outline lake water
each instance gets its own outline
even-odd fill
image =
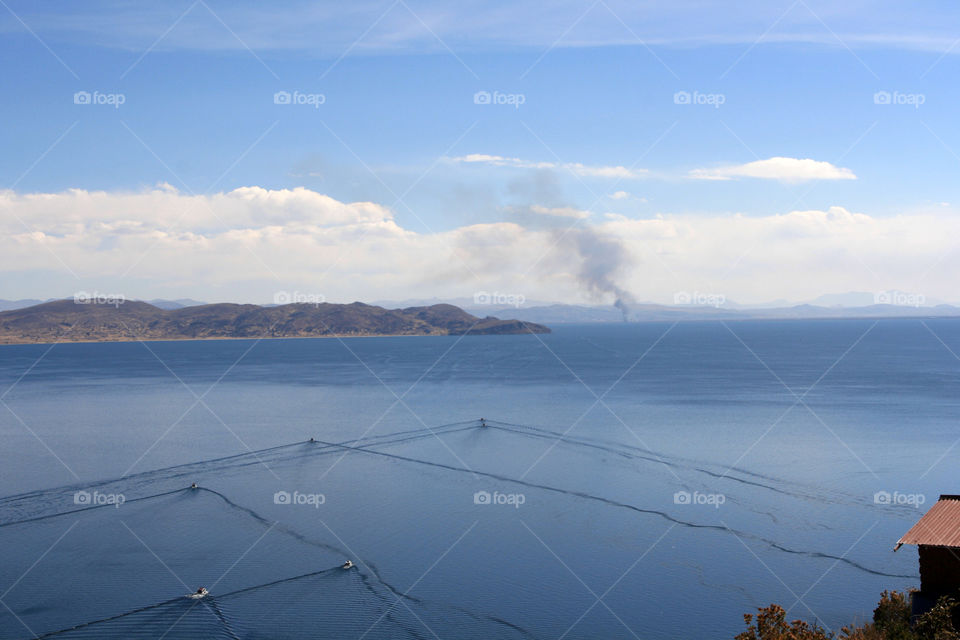
[[[0,550],[0,637],[121,638],[730,638],[743,628],[742,614],[774,601],[829,628],[868,618],[882,590],[919,586],[915,548],[891,552],[896,541],[941,493],[957,493],[960,321],[903,319],[557,326],[551,335],[30,345],[0,347]],[[200,601],[184,597],[203,584],[212,594]]]

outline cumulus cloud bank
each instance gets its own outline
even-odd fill
[[[7,297],[66,296],[77,290],[111,290],[132,297],[192,297],[200,299],[269,303],[275,290],[294,290],[321,294],[332,301],[471,296],[478,289],[520,292],[528,299],[613,303],[617,297],[669,303],[677,290],[721,293],[729,300],[748,302],[784,298],[803,301],[829,292],[901,289],[955,302],[954,279],[960,256],[950,252],[960,232],[960,217],[946,208],[879,218],[839,207],[756,216],[726,215],[700,216],[663,215],[640,220],[612,214],[592,223],[575,210],[542,208],[541,218],[554,221],[554,225],[530,227],[511,222],[491,222],[422,233],[401,227],[388,207],[370,202],[346,203],[305,188],[273,190],[252,186],[215,194],[192,196],[164,186],[137,192],[94,192],[81,190],[27,194],[0,190],[0,265]]]
[[[763,160],[759,160],[739,165],[733,165],[709,169],[694,169],[690,174],[692,178],[715,180],[729,180],[737,178],[751,178],[776,180],[786,182],[799,182],[815,180],[853,180],[857,177],[850,169],[837,167],[829,162],[785,157],[774,157]]]

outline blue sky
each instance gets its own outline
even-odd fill
[[[920,9],[891,2],[745,2],[733,10],[721,2],[424,3],[420,2],[289,3],[282,10],[259,3],[173,2],[146,10],[127,1],[73,4],[8,1],[0,11],[0,48],[5,64],[1,168],[5,187],[21,194],[57,194],[72,189],[113,193],[141,192],[167,183],[184,195],[225,193],[247,186],[279,191],[301,187],[344,203],[377,202],[405,232],[430,235],[510,221],[532,231],[565,230],[570,211],[583,211],[586,226],[622,216],[630,220],[766,217],[837,207],[881,220],[907,215],[951,215],[957,196],[960,138],[955,122],[960,54],[955,35],[959,10],[948,3],[927,3]],[[185,287],[154,276],[125,283],[92,267],[80,276],[134,289],[137,295],[173,293]],[[57,265],[34,265],[25,279],[40,297],[61,292]],[[245,286],[215,281],[186,293],[203,298],[236,296]],[[403,294],[452,294],[442,283],[425,287],[419,275],[401,288]],[[275,92],[322,96],[322,104],[274,104]],[[74,104],[75,92],[121,96],[122,104]],[[863,290],[911,285],[882,274],[871,274]],[[790,300],[830,288],[827,281],[781,291]],[[570,300],[572,293],[539,283],[528,286],[536,295]],[[475,104],[476,92],[507,95],[507,104]],[[767,288],[745,287],[738,298],[782,297]],[[400,290],[367,282],[363,294],[382,298]],[[668,288],[632,293],[638,299],[663,298]],[[887,92],[896,104],[877,104],[876,92]],[[704,104],[683,104],[682,91]],[[28,293],[13,286],[2,298]],[[949,293],[932,285],[931,299]]]

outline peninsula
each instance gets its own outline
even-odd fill
[[[165,310],[142,301],[119,301],[114,304],[79,303],[69,298],[0,313],[0,344],[158,340],[234,339],[328,337],[474,335],[548,333],[550,329],[544,325],[489,316],[482,319],[450,304],[391,309],[356,302],[349,304],[289,304],[269,307],[250,304],[219,303]]]

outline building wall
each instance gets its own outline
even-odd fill
[[[960,587],[960,548],[919,545],[919,560],[922,592],[932,595],[940,595],[956,592]]]

